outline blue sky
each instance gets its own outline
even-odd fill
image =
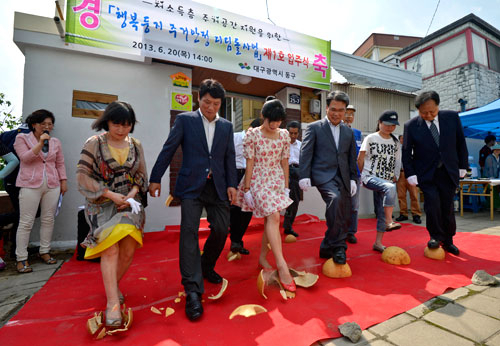
[[[414,36],[425,36],[439,0],[423,0],[417,1],[399,0],[316,0],[312,1],[284,0],[267,0],[269,7],[269,16],[276,25],[302,33],[332,41],[332,49],[352,53],[372,32]],[[13,113],[19,117],[22,113],[22,97],[24,69],[24,56],[13,42],[13,23],[14,11],[52,17],[55,12],[54,0],[0,0],[0,90],[13,104]],[[431,33],[470,13],[473,13],[500,30],[500,0],[440,0],[438,9],[429,31]],[[267,22],[266,0],[243,1],[239,0],[199,0],[198,2],[217,7],[224,10]],[[27,114],[33,110],[23,110]]]

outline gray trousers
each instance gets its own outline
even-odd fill
[[[320,246],[320,249],[329,250],[333,250],[340,247],[347,249],[346,241],[347,231],[347,223],[350,216],[351,202],[350,194],[345,188],[339,175],[336,175],[335,178],[321,185],[316,186],[326,204],[326,210],[325,214],[327,229],[325,233],[325,236]]]

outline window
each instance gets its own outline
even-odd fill
[[[432,49],[430,49],[418,55],[411,58],[406,61],[407,70],[410,70],[421,73],[423,78],[425,78],[433,75],[434,73]]]
[[[473,33],[472,34],[472,41],[473,45],[474,61],[476,62],[487,66],[488,64],[487,57],[486,44],[485,40],[481,37]]]
[[[457,66],[468,62],[465,34],[460,35],[442,43],[435,47],[434,46],[435,61],[436,73],[439,73]]]
[[[73,117],[94,118],[98,118],[103,112],[107,105],[114,101],[118,100],[118,96],[114,95],[98,93],[83,91],[73,90],[72,115]]]
[[[500,47],[490,42],[488,42],[489,62],[489,68],[497,72],[500,72]]]

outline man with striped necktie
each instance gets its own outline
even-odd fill
[[[424,195],[424,208],[426,215],[426,226],[431,238],[427,244],[429,248],[437,248],[441,245],[445,251],[458,255],[460,250],[453,244],[453,237],[456,232],[456,225],[453,204],[454,195],[459,183],[459,179],[465,176],[468,165],[468,153],[462,126],[457,112],[451,111],[439,111],[440,97],[435,91],[426,91],[417,96],[415,103],[419,116],[407,121],[404,128],[404,139],[402,157],[404,169],[409,184],[418,185]]]

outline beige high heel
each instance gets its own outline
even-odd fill
[[[120,316],[117,318],[109,318],[108,315],[109,310],[110,309],[106,308],[105,325],[107,327],[120,327],[122,324],[122,318],[121,313],[120,311]],[[120,309],[118,305],[114,305],[111,311],[118,310]]]

